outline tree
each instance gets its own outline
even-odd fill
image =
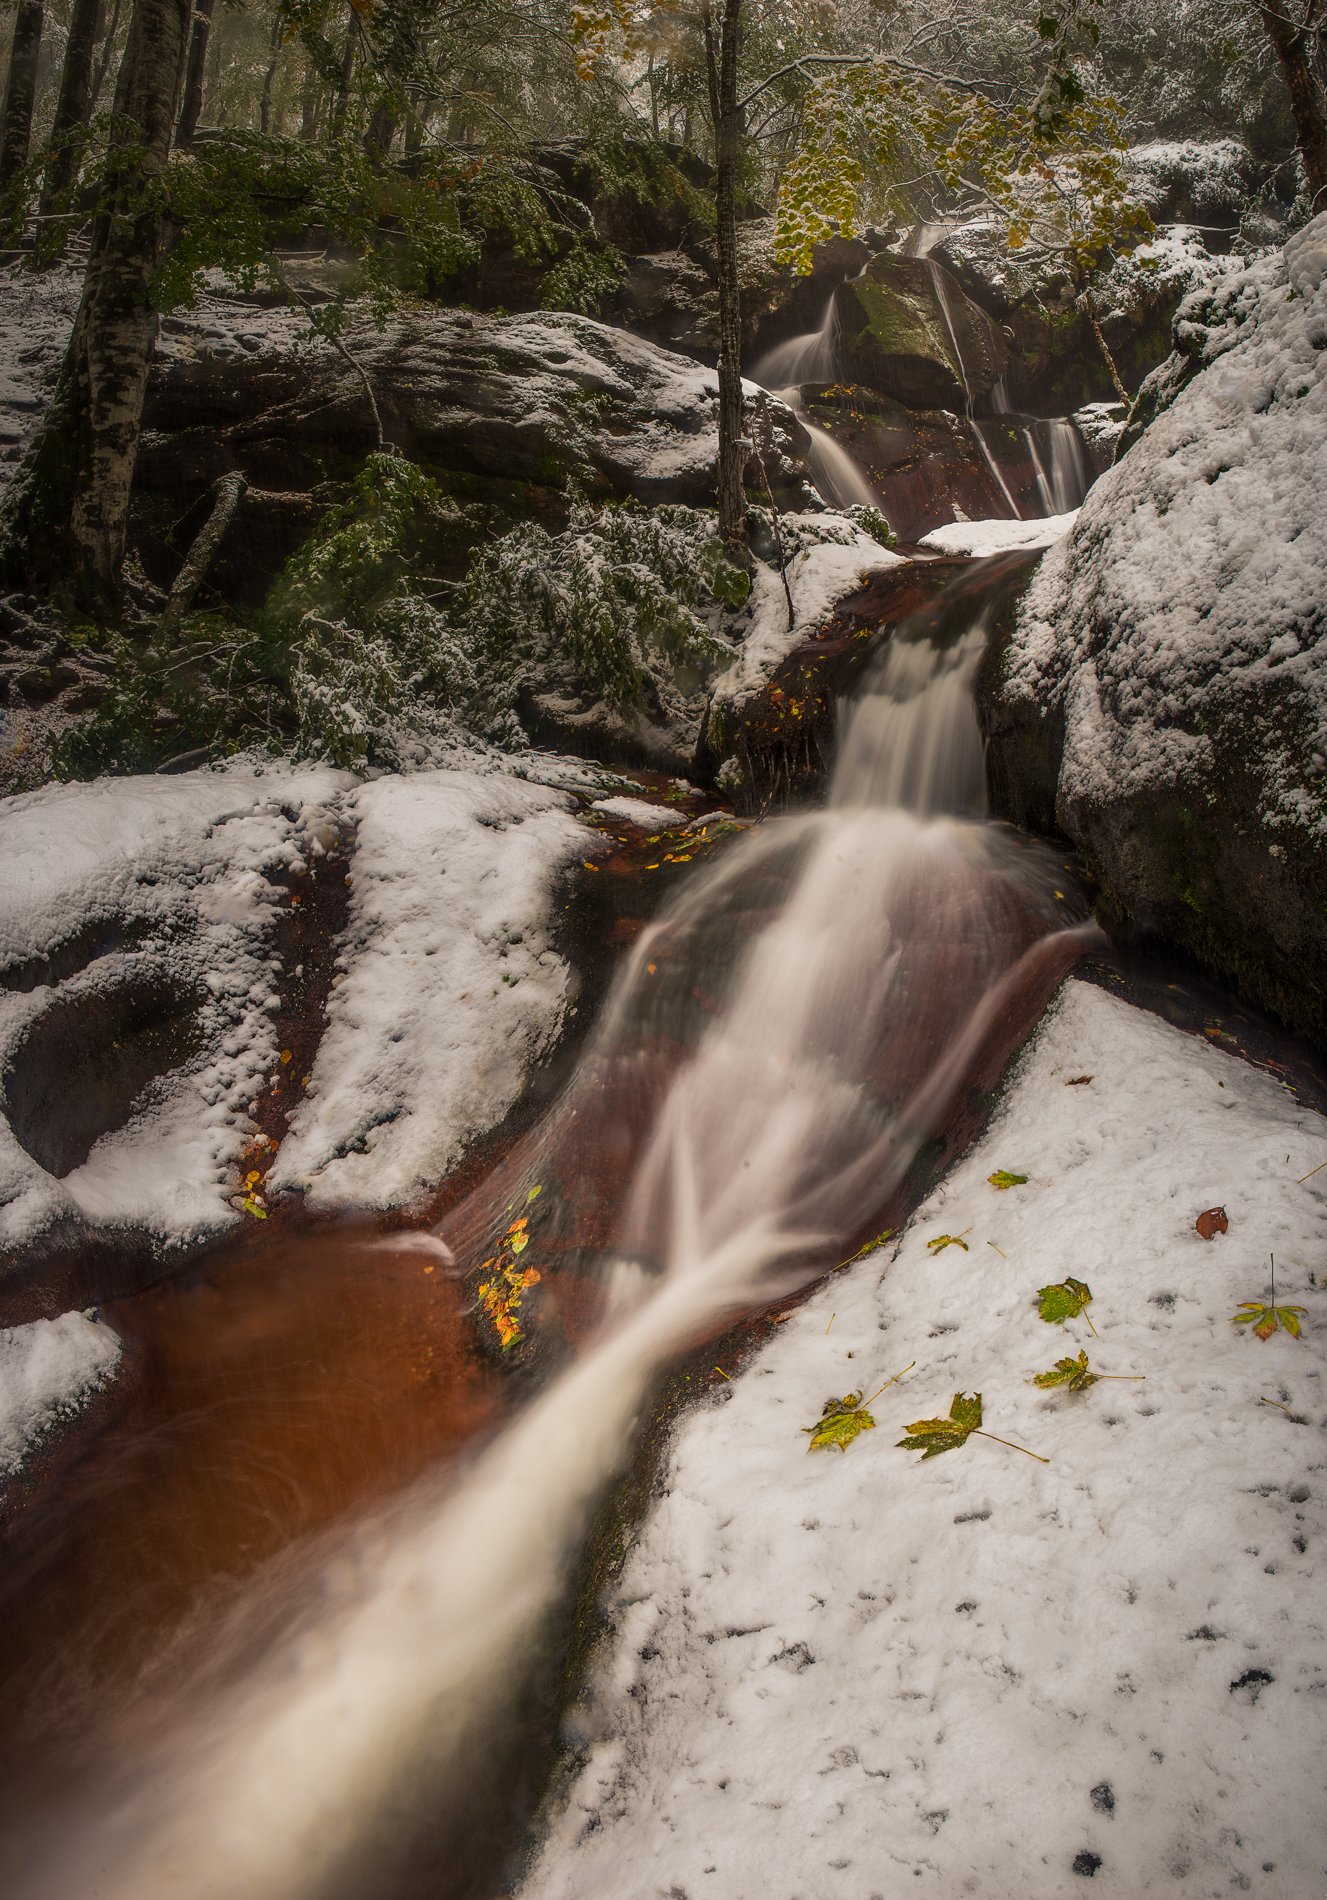
[[[164,240],[163,176],[169,155],[187,45],[190,0],[135,0],[115,97],[115,112],[101,206],[96,216],[82,297],[47,418],[0,511],[0,573],[13,584],[53,587],[76,608],[89,613],[113,612],[118,605],[131,489],[156,320],[151,288]]]
[[[790,156],[778,180],[777,258],[808,273],[816,245],[836,233],[852,236],[873,193],[897,194],[897,180],[925,172],[949,195],[977,192],[1004,219],[1011,247],[1022,245],[1046,206],[1071,196],[1094,205],[1087,241],[1069,229],[1065,249],[1099,257],[1109,231],[1127,232],[1124,177],[1114,149],[1117,115],[1111,102],[1092,102],[1078,71],[1080,57],[1097,44],[1096,0],[1061,0],[1057,13],[1037,12],[1034,42],[1044,55],[1030,75],[1013,85],[935,66],[914,35],[895,45],[888,37],[890,16],[868,7],[857,25],[866,45],[843,43],[844,15],[811,0],[587,0],[573,13],[587,71],[616,48],[623,63],[648,73],[655,113],[656,68],[640,58],[654,28],[665,44],[689,23],[702,38],[714,183],[720,340],[717,494],[721,537],[731,556],[746,559],[745,442],[740,381],[741,309],[736,240],[736,197],[752,161],[751,109],[781,100],[797,123]],[[759,37],[761,58],[757,71],[745,60],[746,40]],[[778,114],[765,120],[765,135],[780,125]],[[746,33],[753,19],[764,29],[758,36]]]
[[[1321,72],[1323,21],[1319,0],[1255,0],[1254,8],[1279,63],[1293,115],[1310,201],[1315,210],[1327,205],[1327,92]]]
[[[22,172],[28,160],[38,64],[44,21],[43,0],[19,0],[11,44],[10,65],[0,117],[0,191],[10,187]]]
[[[196,133],[203,105],[207,56],[212,29],[215,0],[194,0],[194,13],[189,43],[183,93],[176,135],[176,143],[183,147],[191,144]]]
[[[62,237],[47,230],[49,221],[63,213],[79,170],[82,146],[91,112],[94,58],[102,0],[74,0],[53,118],[49,150],[39,207],[42,222],[39,255],[51,260],[63,249]]]

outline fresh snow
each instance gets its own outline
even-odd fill
[[[1072,531],[1044,559],[1022,604],[1007,660],[1006,694],[1044,711],[1062,706],[1066,725],[1060,801],[1101,803],[1135,794],[1166,795],[1217,765],[1214,733],[1243,705],[1261,734],[1248,760],[1261,779],[1262,816],[1269,825],[1292,824],[1322,835],[1327,809],[1309,787],[1327,767],[1327,506],[1327,215],[1300,230],[1284,250],[1184,303],[1175,334],[1201,368],[1118,463],[1095,483]],[[1297,712],[1289,738],[1275,720],[1258,721],[1269,695]],[[1176,357],[1165,371],[1172,387],[1186,358]]]
[[[793,596],[793,623],[790,628],[787,597],[778,565],[756,562],[749,599],[741,614],[733,619],[731,630],[742,643],[737,659],[712,686],[712,704],[741,703],[761,689],[785,658],[829,621],[840,601],[863,586],[871,575],[903,558],[886,549],[847,514],[784,515],[781,526],[787,557],[787,580]]]
[[[921,539],[919,546],[945,555],[969,555],[980,557],[1011,551],[1049,546],[1066,534],[1076,520],[1078,509],[1061,514],[1028,521],[1005,519],[955,522],[933,530]]]
[[[514,1103],[533,1064],[552,1046],[568,1009],[569,969],[552,944],[553,894],[559,875],[602,845],[572,815],[567,794],[497,776],[442,769],[376,780],[346,800],[345,814],[356,826],[350,919],[338,958],[326,1028],[307,1090],[268,1181],[273,1190],[301,1188],[316,1206],[400,1206],[416,1200],[445,1176],[468,1142],[495,1126]]]
[[[0,803],[0,974],[0,1060],[8,1067],[51,1011],[96,1025],[123,994],[175,985],[199,999],[189,1013],[199,1044],[176,1068],[146,1085],[123,1126],[107,1131],[63,1179],[39,1165],[7,1122],[0,1122],[0,1245],[17,1249],[58,1221],[135,1228],[164,1241],[196,1239],[233,1223],[234,1168],[252,1126],[247,1106],[276,1060],[272,1018],[279,999],[279,970],[272,940],[278,909],[288,900],[278,877],[301,870],[336,834],[331,805],[350,778],[326,767],[235,764],[223,770],[58,785]],[[79,1036],[73,1034],[65,1089],[72,1100],[79,1090]]]
[[[119,1363],[120,1339],[110,1328],[87,1313],[70,1312],[53,1319],[43,1319],[24,1326],[0,1330],[0,1479],[19,1470],[33,1446],[112,1379]]]
[[[624,824],[650,833],[677,827],[681,821],[678,812],[668,807],[628,796],[614,796],[594,801],[591,809],[610,821]]]
[[[1067,983],[1026,1053],[989,1131],[889,1248],[830,1278],[675,1435],[661,1490],[606,1607],[614,1633],[568,1726],[584,1763],[553,1812],[521,1900],[615,1900],[622,1894],[734,1900],[890,1900],[907,1893],[1068,1900],[1088,1874],[1119,1900],[1256,1892],[1267,1900],[1303,1900],[1327,1890],[1327,1819],[1319,1785],[1327,1725],[1326,1607],[1316,1570],[1325,1534],[1323,1320],[1311,1278],[1327,1244],[1327,1175],[1296,1185],[1327,1153],[1327,1124],[1267,1075],[1081,981]],[[1051,1458],[1048,1466],[981,1438],[925,1464],[894,1446],[906,1422],[946,1412],[958,1389],[982,1392],[985,1427]],[[840,1455],[805,1450],[827,1395],[871,1390],[915,1360],[915,1369],[872,1404],[877,1426]],[[1266,1296],[1268,1253],[1276,1252],[1278,1298],[1310,1308],[1304,1337],[1260,1340],[1230,1322],[1238,1302]],[[1083,1346],[1099,1371],[1147,1376],[1074,1395],[1037,1392],[1029,1377]],[[1033,1303],[1037,1288],[1071,1274],[1091,1285],[1096,1328],[1043,1325]],[[1213,1203],[1229,1209],[1229,1232],[1205,1243],[1193,1223]],[[986,1182],[997,1168],[1027,1174],[1028,1184],[999,1193]],[[968,1249],[927,1250],[941,1233],[965,1235]]]

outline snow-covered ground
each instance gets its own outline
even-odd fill
[[[1077,980],[1052,1006],[987,1134],[890,1247],[831,1278],[675,1436],[662,1488],[608,1606],[615,1632],[569,1725],[585,1764],[553,1814],[522,1899],[894,1900],[900,1894],[1068,1900],[1088,1877],[1120,1900],[1255,1892],[1269,1900],[1312,1900],[1327,1891],[1327,1818],[1320,1796],[1327,1732],[1327,1606],[1317,1565],[1326,1529],[1322,1299],[1312,1280],[1327,1242],[1327,1173],[1298,1181],[1327,1156],[1327,1124],[1271,1077]],[[958,1390],[982,1393],[985,1428],[1051,1459],[1046,1465],[983,1438],[924,1463],[895,1445],[907,1423],[946,1412]],[[830,1394],[870,1391],[914,1360],[916,1368],[870,1406],[877,1423],[843,1454],[808,1451],[804,1434]],[[1265,1297],[1270,1253],[1276,1253],[1278,1300],[1309,1308],[1302,1340],[1232,1325],[1238,1303]],[[1037,1391],[1029,1378],[1083,1347],[1100,1373],[1146,1375],[1076,1393]],[[1090,1285],[1095,1326],[1042,1323],[1033,1296],[1069,1274]],[[1229,1232],[1204,1241],[1194,1218],[1215,1203],[1228,1209]],[[986,1178],[1002,1168],[1029,1180],[1000,1192]]]
[[[1078,509],[1061,514],[1032,520],[1002,519],[956,522],[935,529],[922,538],[919,546],[947,555],[989,556],[1009,551],[1047,547],[1064,536],[1077,518]]]
[[[235,1166],[252,1126],[248,1105],[277,1062],[273,1017],[281,996],[273,936],[281,906],[288,902],[282,874],[296,873],[322,852],[338,834],[334,804],[352,780],[326,767],[238,764],[224,770],[57,785],[0,804],[0,1060],[32,1075],[32,1087],[11,1081],[10,1121],[0,1121],[0,1246],[13,1255],[57,1223],[136,1230],[169,1244],[193,1241],[234,1222]],[[80,1093],[98,1088],[83,1064],[113,1050],[122,1009],[137,1013],[139,997],[172,998],[182,1012],[179,1050],[163,1055],[163,1072],[148,1080],[124,1122],[98,1131]],[[62,1142],[55,1127],[66,1120],[98,1137],[84,1156],[77,1142]],[[13,1089],[35,1096],[25,1116],[14,1110]],[[65,1022],[68,1032],[47,1044],[48,1025]],[[69,1069],[63,1077],[53,1070],[58,1048]]]
[[[105,1386],[115,1374],[120,1356],[120,1340],[113,1330],[88,1313],[73,1312],[0,1332],[0,1480],[18,1470],[35,1444],[59,1423],[73,1416],[93,1393]]]
[[[317,1206],[402,1206],[442,1180],[469,1142],[498,1123],[514,1103],[535,1061],[554,1043],[568,1007],[569,971],[551,944],[554,888],[561,873],[603,846],[572,814],[566,794],[499,776],[446,769],[380,779],[353,792],[344,809],[356,832],[350,922],[340,951],[328,1018],[309,1086],[268,1182],[273,1189],[302,1187]]]

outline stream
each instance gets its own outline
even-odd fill
[[[805,1287],[874,1231],[975,1081],[1016,1047],[1073,961],[1100,938],[1060,853],[990,819],[973,684],[987,639],[982,608],[941,633],[933,616],[899,622],[842,718],[825,806],[763,821],[693,873],[633,945],[571,1080],[544,1120],[432,1238],[274,1237],[216,1280],[160,1288],[112,1313],[140,1367],[135,1403],[66,1502],[26,1529],[6,1587],[9,1808],[5,1891],[16,1899],[347,1900],[439,1891],[439,1865],[455,1866],[448,1894],[492,1892],[457,1843],[503,1814],[504,1740],[574,1584],[587,1531],[667,1370],[689,1349]],[[478,1232],[521,1204],[549,1223],[609,1149],[617,1159],[598,1246],[580,1251],[579,1323],[570,1324],[554,1270],[532,1300],[534,1337],[548,1347],[526,1379],[508,1380],[474,1344],[463,1269],[478,1258]],[[783,347],[761,371],[793,395],[831,365],[829,314],[820,331]],[[830,498],[872,499],[867,481],[828,434],[810,429]],[[1052,455],[1048,503],[1068,492]]]

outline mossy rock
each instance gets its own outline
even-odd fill
[[[958,282],[938,264],[882,252],[871,259],[863,274],[842,284],[835,296],[840,374],[889,395],[911,407],[961,409],[969,396],[982,396],[994,386],[1008,365],[1008,350],[1002,335],[990,318],[967,298]]]

